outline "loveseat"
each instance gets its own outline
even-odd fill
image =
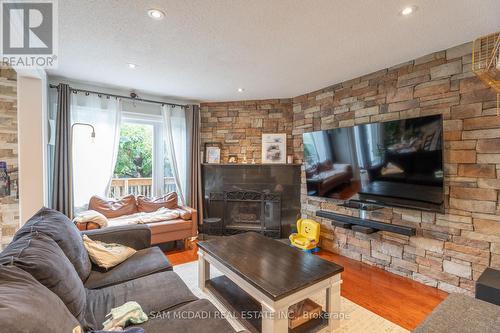
[[[177,193],[172,192],[163,196],[155,198],[151,198],[140,196],[128,195],[119,199],[111,199],[95,196],[91,198],[88,207],[90,210],[94,210],[105,216],[108,220],[108,225],[111,227],[119,226],[124,227],[136,224],[145,224],[149,226],[151,231],[151,243],[155,245],[172,241],[184,240],[197,236],[197,226],[198,224],[197,211],[192,208],[178,204],[178,200]],[[160,208],[167,209],[173,212],[179,212],[178,217],[167,219],[156,220],[153,222],[144,223],[139,220],[145,215],[152,214]]]
[[[151,246],[151,231],[147,225],[137,225],[96,230],[85,232],[91,239],[119,243],[132,247],[138,251],[134,255],[116,267],[103,271],[92,264],[82,241],[82,234],[66,216],[51,209],[43,208],[16,233],[13,240],[0,255],[0,331],[12,333],[30,332],[75,333],[101,329],[106,316],[111,309],[122,305],[128,301],[137,301],[151,318],[141,326],[149,333],[164,332],[235,332],[229,324],[209,301],[196,297],[173,270],[168,260],[158,248]],[[181,316],[181,310],[194,315]]]

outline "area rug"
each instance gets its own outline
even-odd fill
[[[342,312],[341,327],[334,333],[405,333],[409,331],[346,299],[342,296],[341,300]],[[174,266],[174,270],[181,278],[195,295],[200,298],[205,298],[213,301],[210,296],[202,292],[198,287],[198,266],[197,261],[185,264]],[[324,305],[325,293],[320,293],[309,297],[319,304]],[[211,278],[222,275],[215,268],[211,267]],[[219,310],[224,313],[224,309],[219,307]],[[234,327],[238,330],[242,327]],[[213,303],[217,305],[218,301]]]

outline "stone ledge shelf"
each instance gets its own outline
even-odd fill
[[[380,222],[372,220],[351,216],[343,215],[321,210],[316,212],[316,216],[332,220],[332,225],[360,232],[367,233],[367,234],[379,231],[385,231],[408,236],[412,236],[416,235],[416,229],[411,227]]]

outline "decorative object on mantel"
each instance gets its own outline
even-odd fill
[[[472,70],[484,83],[492,87],[497,93],[497,115],[500,115],[500,32],[496,32],[476,39],[473,44],[472,59]]]
[[[236,155],[229,155],[228,159],[228,163],[231,164],[236,164],[238,161],[238,156]]]
[[[205,162],[209,164],[220,164],[221,162],[221,144],[216,142],[209,142],[205,143],[205,154],[206,158]]]
[[[271,163],[286,163],[286,153],[287,149],[286,144],[286,134],[262,134],[262,164]]]
[[[287,163],[289,164],[293,164],[293,155],[288,155],[287,158]]]

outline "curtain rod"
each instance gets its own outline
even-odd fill
[[[175,106],[183,108],[187,108],[187,105],[176,104],[174,103],[163,102],[151,100],[139,98],[138,97],[134,98],[129,96],[125,96],[107,93],[98,92],[94,91],[81,89],[73,88],[70,87],[70,90],[76,92],[82,92],[88,94],[102,95],[112,97],[123,99],[127,99],[129,100],[142,102],[154,104],[158,104],[164,106],[164,105]],[[49,83],[49,87],[53,89],[58,89],[58,85],[50,84]]]

